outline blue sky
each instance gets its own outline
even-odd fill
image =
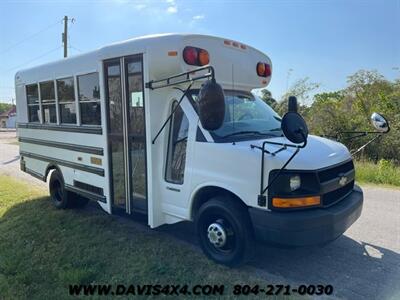
[[[54,1],[1,0],[0,7],[0,101],[8,102],[14,97],[13,76],[18,69],[33,66],[61,58],[63,54],[61,46],[62,18],[65,14],[75,19],[74,24],[69,24],[70,44],[70,55],[78,54],[113,42],[147,34],[171,32],[190,32],[216,35],[239,41],[255,47],[269,55],[273,62],[274,70],[269,88],[277,99],[285,92],[288,81],[288,71],[292,68],[289,78],[289,85],[298,79],[308,76],[311,81],[321,83],[320,91],[336,90],[345,87],[347,76],[361,69],[376,69],[387,78],[391,80],[400,77],[400,0],[348,0],[338,1],[308,0],[274,1],[260,0],[222,1],[214,0],[146,0],[141,1],[117,0],[72,0]]]

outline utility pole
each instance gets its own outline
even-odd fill
[[[68,42],[68,17],[66,16],[64,16],[64,31],[62,35],[62,39],[64,47],[64,58],[68,57],[67,56]]]
[[[286,93],[287,92],[289,87],[289,81],[291,74],[293,70],[294,69],[290,68],[287,73],[286,89]]]

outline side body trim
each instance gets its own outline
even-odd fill
[[[104,177],[104,169],[75,163],[59,159],[56,159],[49,157],[37,154],[27,152],[23,151],[20,151],[20,155],[24,157],[27,157],[44,161],[51,163],[60,165],[71,168],[80,170],[86,172],[95,174]]]
[[[93,193],[79,188],[68,184],[65,184],[65,189],[72,192],[76,193],[91,200],[98,201],[105,203],[106,203],[106,197],[104,196]]]
[[[17,124],[18,128],[36,129],[43,130],[49,130],[56,131],[71,132],[80,133],[95,134],[102,135],[102,127],[98,126],[85,126],[63,125],[45,125],[38,123],[19,123]]]
[[[98,155],[104,155],[104,151],[103,148],[88,146],[77,145],[75,144],[57,142],[30,138],[20,137],[18,140],[19,142],[26,143],[34,144],[51,147],[70,150],[80,152]]]

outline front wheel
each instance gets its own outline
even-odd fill
[[[215,197],[201,206],[196,216],[195,224],[201,247],[206,256],[218,263],[230,266],[237,266],[249,259],[252,253],[254,240],[253,237],[253,232],[246,208],[234,202],[230,198],[224,197]]]

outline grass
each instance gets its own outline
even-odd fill
[[[230,269],[213,263],[194,247],[183,243],[165,234],[150,230],[134,221],[127,220],[120,217],[110,216],[97,209],[71,210],[56,210],[50,202],[45,192],[7,176],[0,176],[0,299],[61,299],[68,298],[68,284],[187,284],[191,286],[198,284],[225,284],[225,296],[232,298],[233,284],[260,284],[265,286],[269,283],[253,277],[246,271],[239,269]]]
[[[380,160],[377,165],[371,162],[365,161],[355,161],[356,173],[356,180],[362,183],[369,183],[399,187],[400,187],[400,167],[386,160]]]

